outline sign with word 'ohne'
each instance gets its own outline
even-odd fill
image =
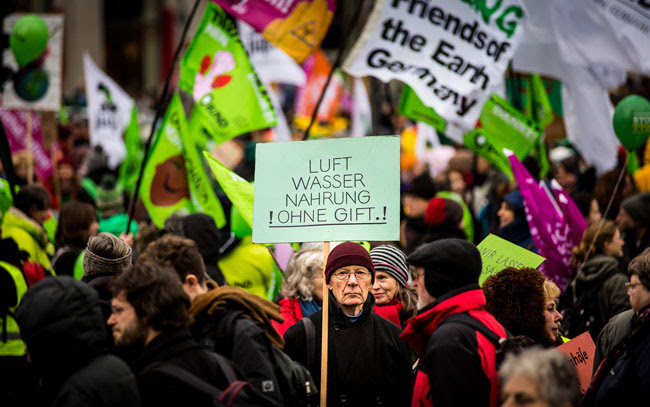
[[[397,240],[399,236],[400,195],[399,164],[399,138],[391,136],[374,136],[370,137],[258,144],[256,154],[254,208],[253,223],[253,242],[258,243],[364,240]]]

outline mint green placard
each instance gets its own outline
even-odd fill
[[[495,235],[489,234],[477,247],[481,255],[482,261],[482,269],[478,284],[482,286],[486,278],[499,272],[508,267],[520,268],[524,267],[537,268],[545,259],[545,258],[514,244]]]
[[[371,136],[360,138],[350,138],[258,144],[256,151],[255,186],[253,224],[253,242],[258,243],[367,240],[399,240],[400,192],[399,167],[399,138],[392,136]]]

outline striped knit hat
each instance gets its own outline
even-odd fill
[[[406,257],[404,253],[396,247],[387,245],[383,245],[374,248],[369,252],[372,259],[375,270],[385,272],[395,278],[400,285],[404,287],[406,286],[408,278],[408,268],[406,262]]]

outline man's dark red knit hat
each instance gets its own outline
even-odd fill
[[[356,243],[350,242],[345,242],[335,247],[330,253],[327,260],[325,273],[326,277],[326,283],[329,283],[331,275],[337,270],[342,267],[356,265],[366,267],[372,276],[372,283],[374,283],[375,272],[371,256],[367,250],[362,246]]]

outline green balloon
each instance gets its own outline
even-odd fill
[[[10,47],[18,65],[21,68],[36,59],[45,51],[49,37],[48,29],[46,24],[42,18],[36,15],[27,15],[17,20],[11,31],[9,41]]]
[[[650,102],[642,96],[636,95],[630,95],[621,100],[616,107],[613,118],[613,127],[618,139],[625,148],[631,151],[635,150],[644,144],[650,134]]]

